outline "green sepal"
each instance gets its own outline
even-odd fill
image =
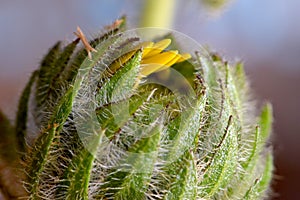
[[[215,65],[214,62],[211,57],[198,56],[199,63],[200,65],[200,69],[198,69],[201,73],[199,74],[203,73],[202,75],[204,80],[206,84],[206,85],[210,87],[210,89],[214,89],[219,87],[217,80],[218,78],[217,70]]]
[[[99,92],[96,96],[96,100],[100,106],[105,105],[109,103],[114,103],[125,99],[129,97],[133,94],[134,90],[134,85],[137,83],[138,79],[137,80],[140,70],[140,64],[142,53],[143,52],[139,51],[133,56],[134,57],[125,63],[124,67],[123,67],[116,72],[112,77],[102,84],[103,85],[99,88]]]
[[[153,127],[152,132],[146,137],[142,138],[134,144],[128,150],[127,154],[119,166],[110,173],[106,180],[104,180],[104,184],[99,188],[97,198],[102,199],[109,198],[113,198],[117,200],[130,199],[142,200],[146,198],[145,192],[148,188],[148,185],[150,181],[152,172],[157,156],[157,152],[161,135],[161,129],[160,125],[156,125],[158,126]]]
[[[198,97],[192,97],[188,100],[192,105],[188,108],[181,108],[185,110],[177,117],[168,124],[167,129],[167,138],[163,139],[169,142],[171,146],[167,154],[166,161],[171,161],[175,158],[177,158],[186,151],[195,146],[195,142],[198,137],[200,132],[201,120],[203,117],[204,110],[206,105],[206,95],[202,95]]]
[[[59,134],[72,109],[73,93],[73,88],[70,88],[66,93],[64,97],[60,100],[55,108],[54,112],[49,121],[48,126],[43,129],[40,136],[34,144],[34,148],[30,150],[26,158],[25,164],[27,169],[27,179],[28,179],[26,184],[28,189],[30,193],[30,198],[34,199],[38,198],[39,194],[39,184],[44,181],[41,175],[45,169],[47,163],[53,161],[50,159],[52,147],[55,146],[54,140]]]
[[[237,166],[238,146],[236,131],[233,121],[232,116],[228,120],[227,128],[226,126],[225,132],[221,141],[215,149],[210,161],[209,161],[208,165],[203,173],[203,177],[199,184],[199,196],[202,198],[211,198],[218,194],[222,189],[226,187],[226,184],[228,184],[232,178],[235,172]]]
[[[255,179],[254,183],[253,184],[248,190],[244,196],[243,199],[247,200],[262,199],[266,197],[266,193],[268,189],[272,179],[273,169],[274,169],[273,162],[273,157],[270,151],[268,153],[264,159],[265,159],[265,162],[263,171],[259,178]]]
[[[76,155],[72,159],[69,166],[62,177],[62,181],[59,186],[57,194],[56,193],[57,198],[65,199],[70,200],[82,200],[80,199],[88,200],[89,198],[88,191],[90,179],[91,174],[93,165],[95,158],[94,154],[97,150],[97,148],[100,143],[101,139],[103,136],[103,131],[100,131],[93,139],[93,144],[89,144],[92,146],[88,149],[82,146],[77,150]],[[94,152],[90,152],[91,149]]]
[[[101,107],[96,110],[97,117],[102,129],[106,129],[105,133],[107,137],[111,139],[118,130],[128,122],[128,121],[134,114],[146,101],[149,94],[150,93],[145,93],[147,94],[138,95],[134,95],[128,100],[129,102],[125,101],[121,101],[113,104],[109,104],[106,106]],[[115,109],[119,108],[117,113],[113,113],[112,111],[112,107],[116,107],[113,109]],[[116,121],[115,117],[121,117],[120,120]]]
[[[233,69],[233,74],[232,72],[233,77],[235,77],[234,79],[237,90],[238,91],[243,92],[244,89],[248,87],[247,81],[244,68],[243,63],[239,62],[240,63],[237,63],[235,67]]]
[[[259,155],[264,149],[265,144],[267,141],[269,137],[271,131],[272,117],[272,109],[270,104],[266,104],[263,108],[260,115],[259,124],[256,128],[255,134],[255,138],[252,145],[251,152],[249,157],[245,163],[242,163],[243,168],[247,171],[257,165],[257,163],[259,159]],[[251,172],[252,170],[248,171]]]
[[[31,95],[32,89],[32,87],[36,79],[39,72],[38,71],[34,71],[31,76],[21,95],[18,106],[18,109],[16,117],[16,126],[15,124],[16,130],[16,137],[18,145],[18,151],[21,153],[25,153],[26,145],[26,138],[28,113],[29,101]]]
[[[78,73],[76,73],[76,78],[74,81],[74,89],[79,91],[84,81],[85,80],[87,84],[90,83],[91,80],[89,80],[89,73],[93,68],[97,67],[97,64],[106,53],[106,52],[118,39],[118,37],[114,36],[113,36],[109,38],[108,39],[101,42],[95,47],[96,50],[97,51],[92,53],[92,59],[91,59],[86,56],[84,58],[80,64],[80,66],[76,71],[78,70]],[[85,89],[87,88],[82,88]]]
[[[50,49],[48,53],[44,58],[41,63],[39,70],[38,78],[36,86],[37,89],[35,99],[36,97],[37,106],[39,107],[43,105],[47,99],[48,93],[47,91],[50,89],[51,81],[53,77],[57,75],[56,71],[52,70],[56,67],[54,65],[56,60],[60,53],[60,50],[61,42],[59,41]]]
[[[56,89],[61,89],[62,85],[67,83],[66,82],[63,78],[65,78],[65,77],[61,75],[67,70],[67,67],[74,52],[76,47],[80,40],[79,38],[76,39],[65,47],[57,59],[54,64],[55,68],[51,70],[56,71],[56,75],[52,77],[52,81],[49,87],[55,98],[55,96],[57,96],[58,95],[54,92],[57,92]],[[60,93],[58,96],[61,95]]]
[[[71,166],[67,169],[63,176],[62,180],[73,180],[71,181],[64,181],[57,194],[57,197],[65,196],[68,199],[88,199],[88,188],[92,166],[94,161],[94,156],[100,143],[102,136],[104,137],[103,133],[84,139],[84,143],[88,142],[89,147],[83,146],[77,153],[77,155],[72,158]],[[104,50],[114,43],[118,39],[115,37],[113,37],[101,43],[96,47],[97,52],[93,53],[92,59],[87,58],[82,62],[81,66],[81,70],[76,79],[74,86],[74,94],[77,94],[81,89],[81,80],[89,78],[85,75],[89,75],[88,73],[95,65],[101,57],[105,52]],[[133,62],[128,62],[125,67],[131,69],[139,67],[139,62],[135,58],[140,58],[140,52],[139,56],[132,58]],[[135,76],[137,76],[139,70],[135,70]],[[124,72],[128,72],[126,75],[131,72],[128,70]],[[130,87],[133,88],[133,82]],[[114,79],[114,81],[120,81],[115,79]],[[127,83],[127,81],[124,82]]]
[[[266,156],[265,159],[265,165],[263,173],[259,181],[258,193],[262,195],[266,192],[269,187],[270,184],[272,180],[273,172],[274,168],[273,163],[273,158],[272,151],[269,151]]]
[[[267,103],[263,108],[261,112],[259,124],[261,131],[261,135],[262,137],[260,142],[263,144],[265,143],[271,133],[271,131],[273,119],[272,107],[271,104]]]
[[[49,68],[45,69],[41,69],[44,67],[42,64],[39,75],[41,79],[41,73],[46,73],[47,78],[46,76],[43,80],[38,79],[37,92],[37,102],[42,104],[38,104],[39,111],[39,112],[42,110],[47,106],[53,105],[56,101],[57,102],[62,94],[58,93],[57,91],[61,90],[63,88],[64,80],[61,79],[61,75],[67,66],[68,63],[76,47],[80,40],[76,39],[71,43],[66,46],[57,56],[57,59],[54,60],[52,66],[48,66],[44,65]],[[40,84],[41,81],[44,81],[43,85]],[[44,104],[44,107],[39,107],[39,106],[43,106]]]
[[[260,154],[261,150],[262,152],[260,140],[261,142],[261,135],[260,128],[257,126],[255,129],[255,136],[253,141],[252,142],[251,148],[249,148],[249,154],[250,154],[248,158],[245,162],[241,162],[241,165],[243,169],[242,173],[235,177],[238,179],[233,183],[232,183],[228,196],[231,197],[242,198],[242,197],[248,189],[252,183],[252,182],[256,177],[255,168],[259,160],[260,156]]]
[[[236,81],[240,81],[243,82],[243,80],[235,80],[239,78],[240,77],[235,77],[234,72],[235,68],[232,69],[226,62],[225,65],[225,72],[226,76],[225,78],[224,93],[226,98],[225,98],[227,102],[231,107],[230,108],[232,112],[232,113],[236,118],[236,124],[237,122],[240,127],[242,127],[245,125],[243,113],[244,107],[244,103],[247,101],[246,96],[243,92],[245,92],[246,88],[240,88],[239,84],[241,84]],[[241,74],[244,71],[240,71]],[[242,74],[239,75],[242,76]]]
[[[162,190],[169,191],[164,195],[163,199],[168,200],[187,200],[185,199],[193,200],[197,199],[197,176],[196,167],[194,159],[195,159],[192,150],[188,150],[175,161],[165,167],[165,171],[161,173],[168,177],[167,183],[161,183]]]
[[[68,83],[72,83],[84,61],[87,58],[88,54],[85,48],[82,47],[82,48],[78,50],[78,51],[75,55],[73,60],[69,63],[67,68],[66,69],[62,74],[62,80],[64,80]],[[109,40],[111,41],[112,36],[113,36],[122,31],[123,31],[126,26],[126,16],[122,17],[119,19],[123,20],[120,25],[106,32],[100,36],[95,38],[95,39],[89,41],[90,44],[92,48],[98,49],[96,48],[100,43],[105,44],[103,43],[105,40]]]

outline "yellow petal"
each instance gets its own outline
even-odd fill
[[[148,52],[146,53],[144,57],[147,56],[145,57],[150,57],[160,53],[162,51],[166,48],[171,44],[171,40],[169,39],[166,39],[162,40],[156,43],[151,47],[149,48],[145,48]]]
[[[181,55],[177,54],[174,58],[165,64],[161,68],[156,71],[158,72],[164,70],[170,67],[174,64],[177,63],[178,59],[182,58],[181,57]]]
[[[142,64],[141,67],[141,72],[142,76],[148,76],[150,74],[155,72],[164,66],[164,65],[156,63],[152,63],[150,64]]]
[[[164,49],[170,45],[171,43],[171,39],[164,39],[154,44],[153,48]]]
[[[110,71],[114,73],[118,69],[131,58],[133,57],[133,56],[137,51],[138,50],[134,50],[132,51],[131,51],[123,55],[114,61],[110,66]]]
[[[150,52],[152,47],[153,47],[154,43],[152,42],[145,42],[141,44],[141,47],[143,47],[142,59]]]
[[[181,59],[180,57],[177,61],[177,63],[182,62],[186,60],[191,58],[191,55],[188,53],[179,54],[181,55]]]
[[[177,54],[174,58],[164,65],[171,66],[176,63],[178,63],[178,60],[181,59],[181,55],[179,54]]]
[[[176,57],[177,54],[178,56],[178,51],[169,51],[165,52],[162,53],[158,54],[157,54],[148,58],[143,59],[141,62],[143,64],[159,64],[164,65],[171,61],[172,59]]]

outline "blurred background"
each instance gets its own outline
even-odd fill
[[[250,81],[255,95],[261,104],[266,101],[270,101],[273,105],[275,118],[273,139],[274,145],[276,170],[273,183],[274,195],[273,199],[279,199],[288,200],[299,199],[300,193],[299,181],[300,177],[300,77],[300,21],[300,1],[294,0],[234,0],[221,9],[208,8],[198,0],[175,0],[176,4],[172,28],[188,35],[203,45],[207,45],[214,51],[218,52],[230,61],[243,60]],[[124,14],[128,17],[129,27],[138,27],[140,16],[144,1],[138,0],[97,0],[81,1],[77,0],[51,1],[40,1],[36,0],[18,1],[0,0],[0,107],[9,117],[13,121],[19,96],[32,71],[36,69],[42,57],[57,40],[71,41],[75,38],[73,34],[78,24],[87,35],[91,35]]]

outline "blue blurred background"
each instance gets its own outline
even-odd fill
[[[299,199],[300,193],[299,183],[300,179],[300,94],[299,90],[300,82],[300,21],[300,1],[294,0],[235,0],[222,10],[217,13],[210,12],[201,5],[199,0],[177,0],[177,5],[174,25],[174,29],[184,33],[197,40],[200,44],[209,46],[213,50],[218,52],[230,61],[243,59],[255,96],[262,102],[271,101],[273,105],[275,118],[273,139],[275,152],[276,172],[273,188],[275,192],[274,199],[281,199],[288,200]],[[58,40],[70,41],[76,37],[72,34],[78,24],[90,36],[125,13],[129,17],[129,26],[133,28],[137,26],[143,1],[139,0],[97,0],[81,1],[77,0],[51,1],[40,1],[36,0],[18,1],[0,0],[0,107],[13,120],[18,98],[31,72],[37,68],[40,60],[50,47]]]

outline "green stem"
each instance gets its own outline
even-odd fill
[[[140,27],[155,27],[168,28],[172,28],[173,21],[174,19],[174,15],[176,0],[145,0],[144,7],[142,10],[141,14],[140,23]]]

